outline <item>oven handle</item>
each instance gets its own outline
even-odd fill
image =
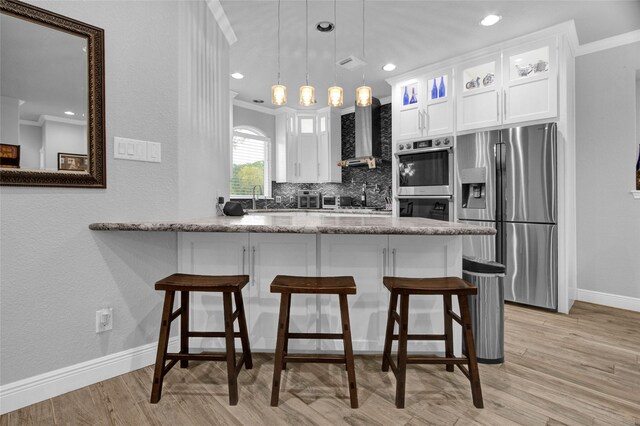
[[[401,196],[395,196],[394,198],[398,200],[407,199],[447,199],[451,200],[453,199],[453,195],[403,195]]]
[[[400,153],[397,152],[393,155],[398,158],[404,155],[409,155],[425,153],[430,153],[442,151],[449,151],[451,154],[453,151],[453,147],[439,147],[435,148],[427,148],[416,150],[409,151],[405,151]]]

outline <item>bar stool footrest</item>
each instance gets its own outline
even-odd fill
[[[287,354],[283,356],[283,361],[288,363],[290,362],[313,363],[331,363],[346,364],[346,358],[344,355],[308,354],[299,354],[289,355]]]
[[[447,338],[445,334],[407,334],[407,341],[421,341],[446,340]],[[393,334],[392,339],[395,340],[399,340],[399,334]]]
[[[337,339],[343,340],[343,333],[287,333],[287,339],[320,339],[324,340]]]
[[[464,357],[451,357],[431,356],[427,356],[414,355],[410,356],[407,356],[407,364],[468,364],[468,359]]]

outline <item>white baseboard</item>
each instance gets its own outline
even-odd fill
[[[32,377],[8,384],[0,387],[0,414],[4,414],[18,409],[71,391],[139,369],[154,363],[158,343],[152,343],[127,350]],[[178,351],[179,337],[172,337],[169,342],[170,351]]]
[[[577,300],[597,304],[633,311],[640,312],[640,298],[636,298],[587,290],[581,289],[577,289]]]

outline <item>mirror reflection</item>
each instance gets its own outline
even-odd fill
[[[87,38],[79,36],[4,14],[0,14],[0,164],[2,168],[36,169],[52,171],[87,172],[88,134],[87,126],[88,104],[88,85]]]

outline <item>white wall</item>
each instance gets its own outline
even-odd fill
[[[203,79],[182,87],[185,68],[193,69],[195,63],[180,64],[185,48],[208,69],[217,69],[206,63],[220,60],[223,70],[229,60],[223,40],[210,47],[194,20],[205,12],[200,3],[190,2],[183,5],[173,1],[90,1],[37,1],[38,6],[105,29],[107,189],[0,187],[0,264],[1,272],[0,325],[0,384],[5,384],[156,341],[161,311],[161,295],[152,288],[155,281],[177,270],[176,234],[172,233],[120,232],[97,232],[87,229],[91,222],[169,219],[177,217],[179,200],[197,212],[209,210],[208,200],[194,198],[197,194],[214,192],[216,188],[228,188],[228,171],[220,170],[198,179],[178,171],[177,163],[201,167],[207,162],[192,139],[186,139],[182,129],[192,128],[192,120],[201,124],[208,113],[217,116],[211,125],[229,124],[229,109],[217,109],[207,91],[210,84],[220,86],[229,73],[215,75],[213,82]],[[113,159],[113,136],[156,141],[162,143],[162,163],[148,163]],[[103,307],[114,307],[113,331],[95,334],[95,311]],[[228,151],[228,138],[207,140],[212,153]],[[207,18],[207,38],[215,24]],[[178,191],[188,186],[195,188],[186,195]],[[220,47],[223,55],[206,56]],[[201,114],[197,117],[184,113],[180,108]],[[187,34],[191,34],[188,43],[177,42]]]
[[[19,145],[19,100],[17,99],[1,96],[0,99],[0,142],[6,144]]]
[[[40,165],[40,150],[42,147],[42,127],[30,125],[20,125],[21,164],[21,168],[39,169]]]
[[[640,42],[576,57],[576,153],[577,175],[577,235],[578,289],[588,290],[636,298],[640,298],[640,200],[634,200],[628,191],[634,189],[637,146],[636,125],[639,113],[636,109],[636,92],[634,88],[637,72],[640,68]]]
[[[87,133],[87,129],[86,125],[78,125],[45,119],[42,127],[43,141],[43,146],[45,150],[45,163],[44,168],[58,170],[58,153],[77,154],[86,154],[88,146]]]
[[[179,152],[179,216],[185,218],[215,215],[215,205],[218,195],[229,199],[230,157],[231,136],[229,113],[230,115],[228,44],[211,13],[209,13],[204,2],[184,2],[179,9],[180,32],[179,37],[180,56],[179,61],[179,108],[180,120],[179,135],[181,142]]]

